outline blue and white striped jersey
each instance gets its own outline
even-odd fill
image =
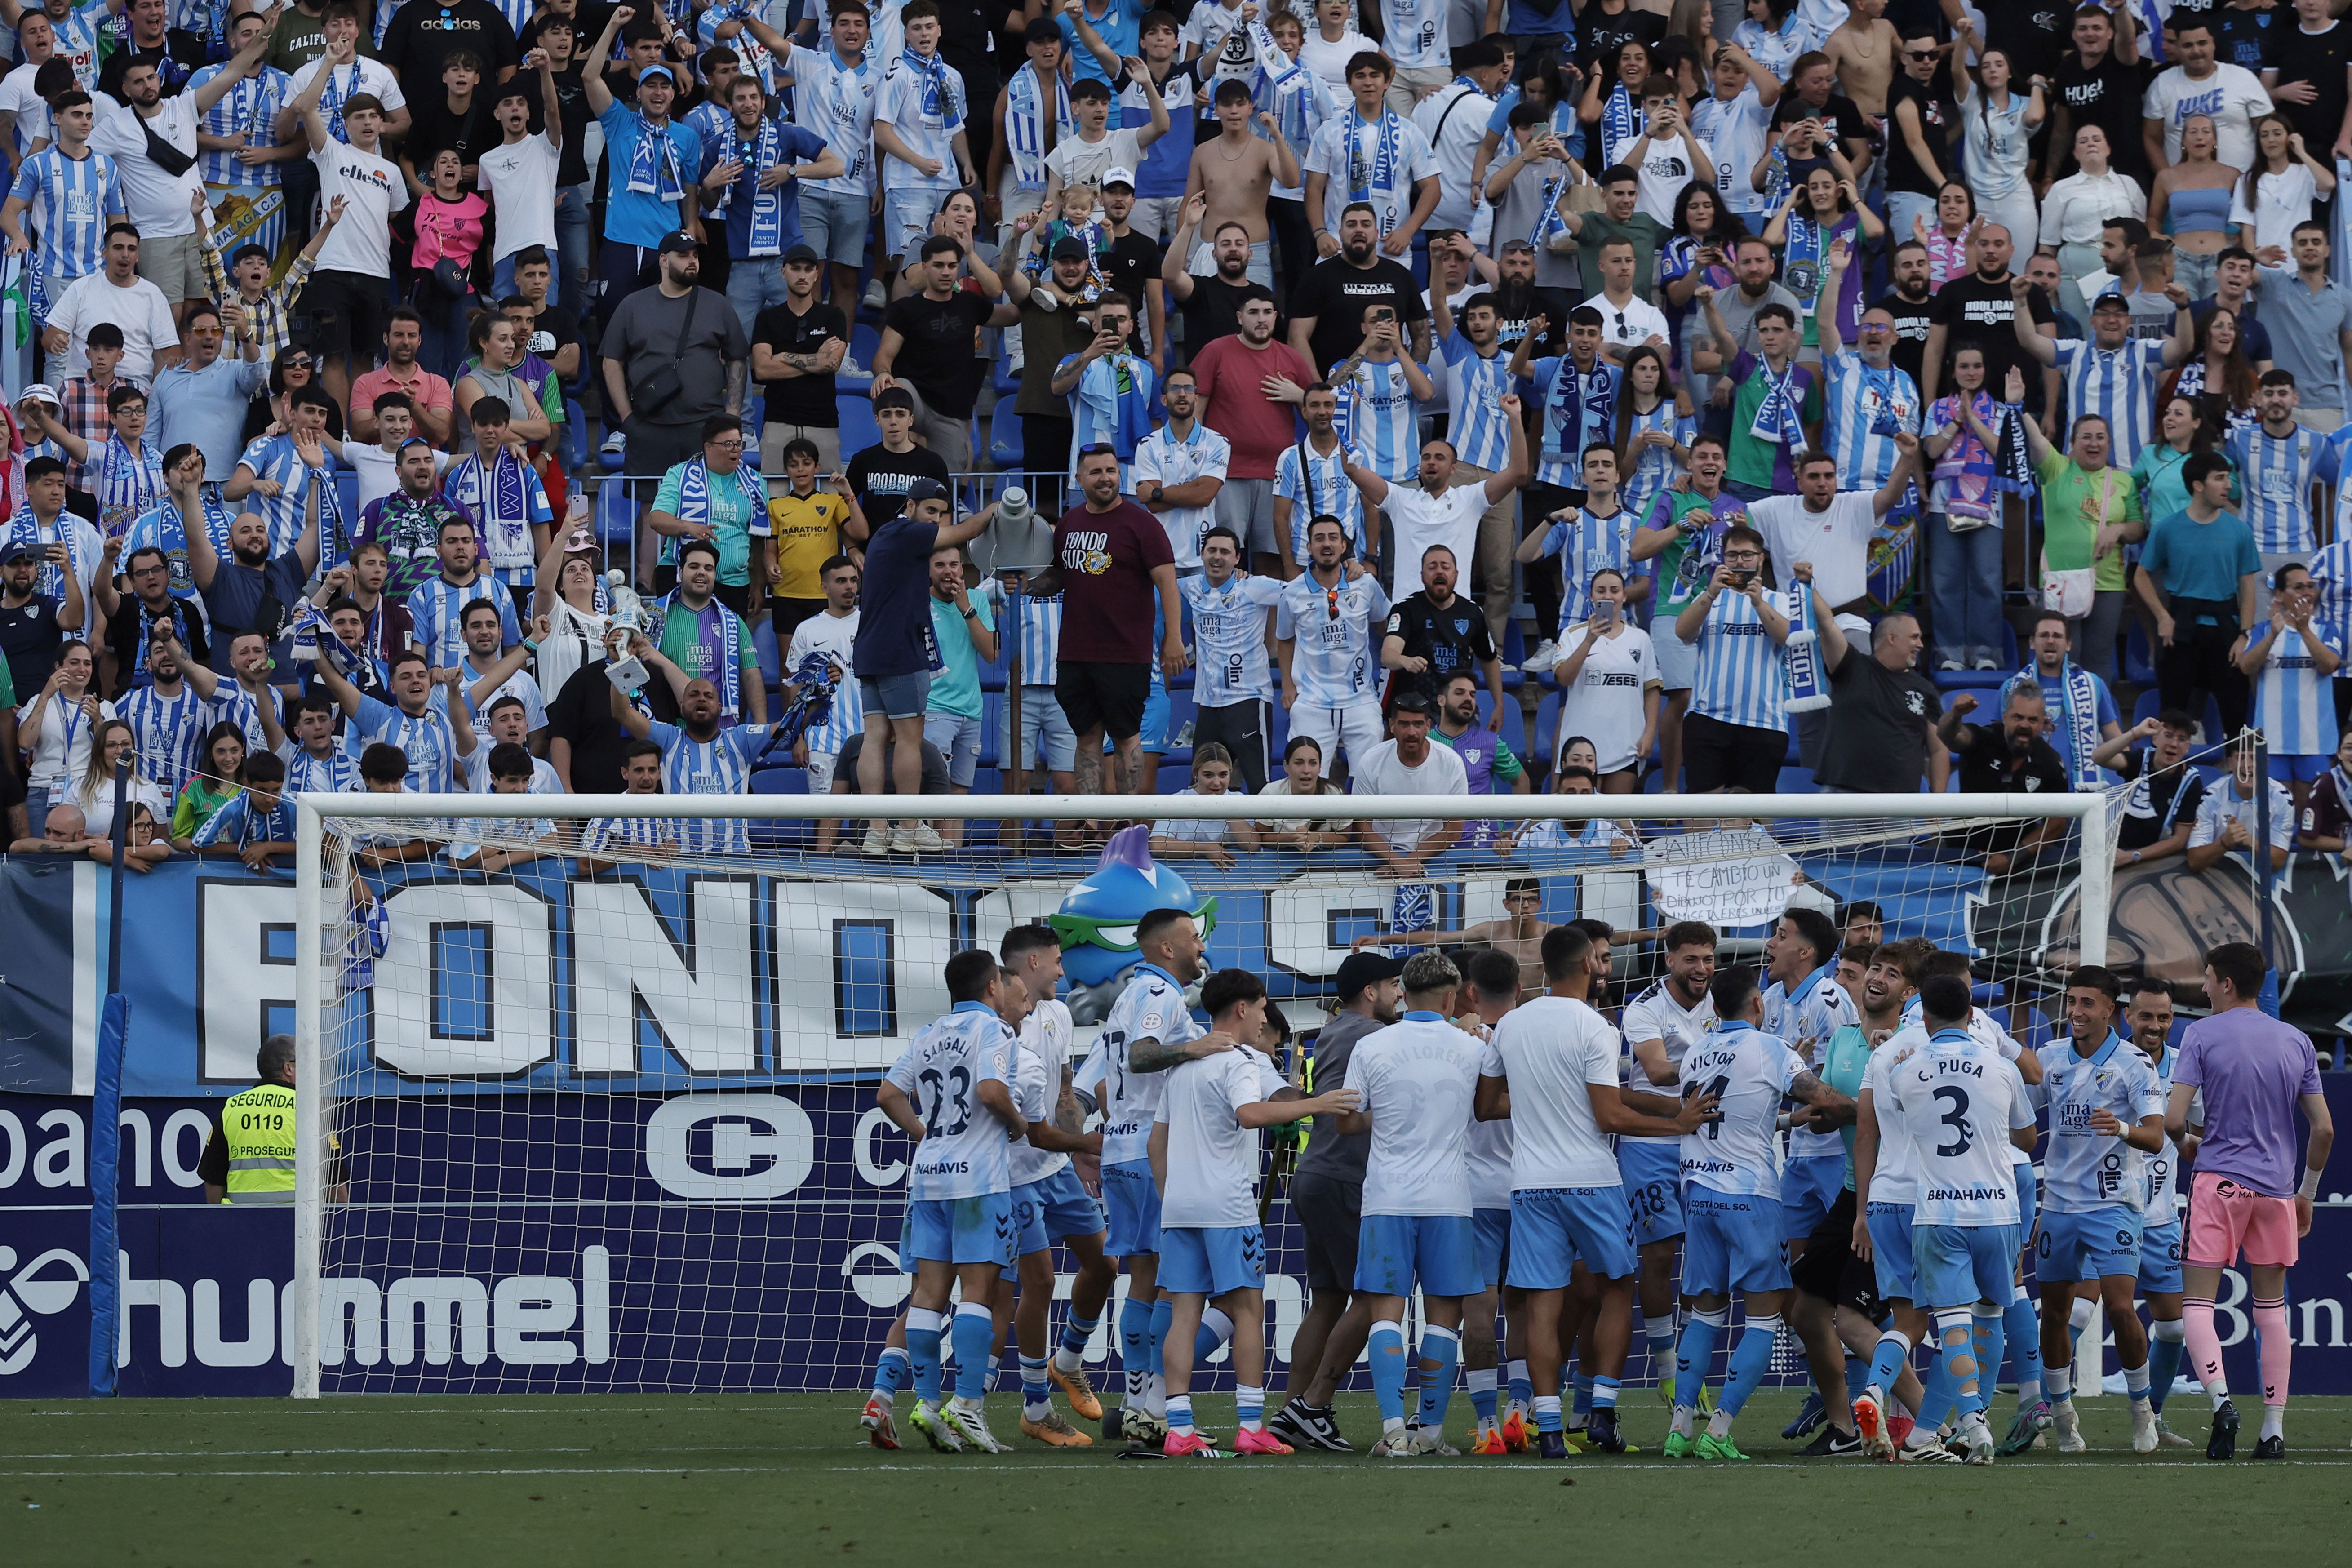
[[[288,767],[284,792],[289,795],[303,793],[356,793],[364,788],[356,758],[340,746],[332,746],[324,757],[316,756],[290,739],[280,747],[277,753]]]
[[[1439,402],[1449,411],[1448,436],[1461,463],[1497,472],[1508,463],[1510,433],[1508,422],[1499,407],[1499,399],[1513,389],[1507,368],[1510,356],[1498,346],[1492,354],[1482,356],[1457,329],[1440,347],[1444,364],[1436,379]]]
[[[1581,452],[1590,443],[1613,437],[1615,400],[1621,391],[1622,371],[1598,355],[1591,371],[1577,371],[1572,357],[1542,358],[1532,363],[1528,382],[1544,412],[1536,479],[1542,484],[1572,489],[1581,489]]]
[[[2272,755],[2331,757],[2337,747],[2338,732],[2332,693],[2333,679],[2318,673],[2303,635],[2290,627],[2282,629],[2269,649],[2256,684],[2256,719]],[[2314,618],[2313,635],[2341,658],[2346,646],[2342,630]],[[2266,619],[2246,629],[2247,647],[2254,647],[2269,633],[2271,623]]]
[[[1825,411],[1822,435],[1826,449],[1835,461],[1839,485],[1843,490],[1875,490],[1885,483],[1901,456],[1893,437],[1900,431],[1917,436],[1923,402],[1914,379],[1898,366],[1871,367],[1858,352],[1847,348],[1830,359],[1825,366]]]
[[[676,854],[683,819],[647,817],[592,818],[583,828],[580,849],[584,855],[631,848]]]
[[[789,679],[811,653],[823,653],[841,672],[825,721],[804,733],[810,752],[838,754],[852,737],[863,733],[862,691],[855,676],[853,647],[863,612],[854,607],[846,616],[835,616],[825,611],[811,616],[795,629],[782,661],[783,673]]]
[[[240,77],[199,121],[202,132],[225,138],[243,134],[246,146],[263,149],[275,147],[274,117],[292,99],[288,74],[264,64],[254,75]],[[203,152],[198,154],[202,178],[207,184],[276,186],[280,183],[279,163],[273,161],[248,164],[240,161],[236,152]],[[205,66],[191,75],[185,89],[194,93],[227,69],[226,63]]]
[[[2143,1154],[2147,1183],[2143,1212],[2147,1227],[2151,1229],[2180,1223],[2177,1182],[2180,1152],[2168,1136],[2156,1152]],[[2151,1064],[2160,1104],[2168,1101],[2173,1071],[2179,1054],[2176,1048],[2167,1044],[2159,1060]],[[2193,1100],[2189,1121],[2193,1125],[2202,1125],[2201,1090]]]
[[[995,1013],[979,1002],[957,1003],[949,1015],[924,1027],[886,1073],[886,1079],[908,1096],[926,1131],[910,1158],[908,1202],[919,1203],[1010,1193],[1009,1140],[1005,1127],[980,1102],[979,1087],[989,1080],[1007,1083],[1017,1042]]]
[[[193,837],[193,845],[199,849],[225,844],[240,850],[253,844],[274,842],[293,843],[296,833],[294,810],[283,799],[267,811],[257,808],[251,794],[240,792],[198,827]]]
[[[1149,479],[1172,489],[1208,477],[1226,479],[1232,448],[1226,437],[1196,420],[1189,438],[1176,439],[1171,424],[1163,424],[1137,445],[1132,472],[1138,486]],[[1194,507],[1175,507],[1155,514],[1167,532],[1179,572],[1199,568],[1201,539],[1215,521],[1214,500]]]
[[[1020,602],[1017,628],[1012,628],[1021,663],[1021,677],[1024,687],[1053,686],[1058,673],[1058,646],[1063,618],[1064,600],[1059,593],[1048,597],[1024,595]]]
[[[1605,518],[1588,509],[1579,510],[1574,516],[1551,522],[1543,538],[1543,553],[1561,555],[1564,584],[1559,629],[1585,621],[1591,614],[1590,585],[1594,574],[1606,566],[1629,575],[1633,574],[1632,544],[1639,515],[1633,509],[1623,507]]]
[[[1373,628],[1391,614],[1391,600],[1374,574],[1369,574],[1329,588],[1318,582],[1312,570],[1285,584],[1277,611],[1277,637],[1295,641],[1291,668],[1298,704],[1311,708],[1343,707],[1377,699],[1379,681]]]
[[[433,668],[455,668],[467,653],[461,623],[464,606],[478,598],[488,599],[499,608],[502,647],[510,647],[523,639],[509,591],[478,567],[471,582],[452,584],[443,574],[429,578],[411,592],[405,605],[412,618],[412,642],[422,648]]]
[[[2164,339],[2129,339],[2116,350],[2103,350],[2094,343],[2070,339],[2056,342],[2057,366],[2064,381],[2070,419],[2090,413],[2105,416],[2111,431],[2111,465],[2127,469],[2155,437],[2155,394],[2163,368]]]
[[[2316,544],[2309,496],[2325,438],[2297,424],[2285,435],[2273,437],[2258,423],[2230,433],[2226,452],[2241,471],[2243,494],[2243,515],[2253,533],[2257,551],[2263,553],[2308,553]]]
[[[257,699],[234,681],[222,680],[213,700],[214,712],[207,723],[235,722],[244,733],[249,754],[268,750]],[[283,732],[285,721],[285,699],[276,687],[263,688],[271,704],[270,711]]]
[[[1340,520],[1351,542],[1354,559],[1364,560],[1368,554],[1365,510],[1360,493],[1344,473],[1344,461],[1352,460],[1361,467],[1370,467],[1370,456],[1360,447],[1350,447],[1342,437],[1328,456],[1318,452],[1310,437],[1286,448],[1276,458],[1275,495],[1291,502],[1290,545],[1293,561],[1303,566],[1308,563],[1307,531],[1315,515],[1331,515]]]
[[[1780,645],[1770,637],[1757,608],[1744,594],[1725,593],[1709,607],[1698,637],[1695,685],[1690,711],[1729,724],[1775,731],[1786,730],[1787,679]],[[1790,611],[1790,599],[1780,592],[1763,590],[1765,601],[1785,616]]]
[[[1391,483],[1410,483],[1417,475],[1420,447],[1416,402],[1406,378],[1402,358],[1383,362],[1361,361],[1350,379],[1335,386],[1339,399],[1335,426],[1342,440],[1365,451],[1366,466]]]
[[[453,727],[444,707],[430,703],[421,714],[411,715],[397,706],[362,694],[360,714],[346,723],[345,748],[355,759],[363,754],[368,744],[385,743],[400,748],[410,765],[404,783],[408,792],[432,794],[457,792],[461,786],[457,778],[458,750]]]
[[[1630,473],[1621,477],[1618,500],[1627,513],[1637,520],[1645,514],[1653,499],[1685,471],[1685,465],[1676,458],[1671,447],[1650,446],[1639,449]],[[1629,443],[1644,430],[1662,430],[1686,450],[1698,431],[1696,417],[1678,413],[1671,397],[1664,398],[1649,412],[1631,411],[1628,427]]]
[[[319,488],[319,510],[322,559],[339,550],[357,519],[341,519],[333,475],[343,466],[330,443],[324,447],[325,467],[314,474],[308,471],[290,434],[257,437],[245,447],[237,465],[251,471],[257,480],[273,481],[281,488],[276,497],[252,491],[238,505],[263,517],[269,524],[269,551],[273,557],[294,548],[304,529],[308,484],[315,480]]]
[[[1194,633],[1196,680],[1195,706],[1212,708],[1273,697],[1274,688],[1265,638],[1265,611],[1283,600],[1285,584],[1278,579],[1236,572],[1222,584],[1212,584],[1204,574],[1180,577],[1179,592],[1190,611]]]
[[[10,191],[11,196],[26,201],[37,237],[42,273],[54,301],[64,283],[99,270],[103,264],[103,233],[110,214],[124,211],[123,197],[113,159],[91,151],[79,160],[69,159],[54,144],[23,163]]]
[[[2317,593],[2314,623],[2340,628],[2352,627],[2352,533],[2345,528],[2347,511],[2352,511],[2352,486],[2344,486],[2338,492],[2336,541],[2319,549],[2308,563]],[[2323,471],[2323,482],[2341,485],[2342,481]],[[2331,437],[2330,451],[2341,450]]]
[[[740,795],[749,794],[752,761],[764,744],[770,727],[764,724],[738,724],[719,731],[709,742],[697,742],[679,727],[654,721],[649,737],[663,747],[663,793],[675,795]],[[748,854],[748,829],[745,820],[697,817],[678,820],[677,837],[681,852],[688,854]]]
[[[205,733],[221,716],[213,700],[201,697],[184,678],[175,692],[167,696],[153,683],[131,689],[115,702],[115,716],[131,726],[139,761],[139,773],[157,785],[167,800],[173,800],[198,769]]]

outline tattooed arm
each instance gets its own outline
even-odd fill
[[[1162,1071],[1186,1061],[1233,1049],[1235,1042],[1228,1036],[1212,1033],[1181,1044],[1168,1044],[1151,1037],[1136,1040],[1129,1046],[1129,1070],[1139,1073]]]

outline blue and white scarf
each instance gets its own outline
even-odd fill
[[[509,447],[501,447],[487,473],[478,454],[469,456],[453,467],[444,479],[444,496],[468,512],[474,521],[485,563],[506,563],[532,556],[530,473]]]
[[[1562,355],[1547,396],[1545,441],[1548,455],[1570,463],[1580,473],[1581,454],[1588,424],[1612,425],[1618,384],[1616,370],[1597,355],[1591,372],[1579,372],[1571,355]]]
[[[961,77],[959,73],[950,73],[939,55],[922,56],[909,48],[902,56],[902,60],[922,81],[921,112],[925,117],[938,116],[944,129],[965,117],[961,94]]]
[[[51,526],[50,538],[43,540],[38,518],[28,502],[20,504],[0,542],[25,542],[40,560],[36,590],[44,597],[63,605],[66,570],[72,570],[79,579],[90,563],[83,560],[82,534],[75,525],[79,521],[72,513],[61,510]],[[49,543],[61,543],[68,549],[68,565],[62,568],[46,559]]]
[[[348,83],[338,83],[336,69],[321,61],[320,68],[325,72],[327,79],[320,98],[320,112],[331,136],[338,141],[347,140],[343,119],[343,104],[361,91],[363,79],[361,64],[355,59],[349,68],[350,75]]]
[[[781,136],[777,121],[763,114],[755,139],[747,143],[740,125],[730,121],[731,160],[744,163],[743,172],[719,194],[715,210],[723,215],[729,211],[737,184],[749,180],[752,192],[749,239],[749,257],[761,258],[778,255],[782,250],[783,185],[765,186],[759,182],[762,174],[782,161]]]
[[[1602,108],[1600,124],[1602,169],[1618,164],[1620,153],[1640,139],[1644,133],[1643,117],[1625,85],[1621,80],[1612,89]]]
[[[2060,676],[2063,728],[2069,742],[2066,751],[2072,785],[2077,791],[2101,788],[2100,771],[2092,758],[2100,742],[2096,679],[2081,665],[2068,658]],[[2010,683],[2010,687],[2039,693],[2043,689],[2036,664],[2031,660]]]
[[[682,466],[677,516],[681,521],[700,524],[709,523],[713,477],[704,460],[697,457]],[[734,484],[753,519],[763,513],[766,495],[764,480],[752,462],[747,458],[740,459],[733,473],[715,476],[719,480]]]
[[[99,458],[100,489],[100,525],[104,538],[120,538],[149,506],[166,493],[161,450],[142,437],[136,452],[117,434],[110,434]]]
[[[1045,155],[1049,149],[1043,111],[1042,89],[1033,65],[1024,65],[1007,84],[1006,151],[1013,163],[1016,182],[1022,189],[1043,189],[1047,183]],[[1057,72],[1054,81],[1054,144],[1077,133],[1077,126],[1066,87]]]
[[[1402,150],[1402,120],[1392,110],[1383,109],[1379,121],[1374,157],[1368,166],[1360,152],[1364,123],[1360,110],[1350,107],[1348,132],[1349,202],[1371,202],[1374,188],[1393,193]],[[1393,225],[1383,225],[1384,231]]]
[[[1804,438],[1801,418],[1802,395],[1793,384],[1798,366],[1792,357],[1787,367],[1776,377],[1767,363],[1759,363],[1754,374],[1763,380],[1765,394],[1753,420],[1749,435],[1772,446],[1786,446],[1792,453],[1802,446]]]
[[[668,134],[667,123],[656,128],[641,111],[635,115],[638,135],[629,161],[626,187],[632,193],[652,195],[664,204],[682,201],[686,192],[678,171],[677,149]]]
[[[663,640],[669,616],[693,618],[698,624],[697,643],[709,650],[710,668],[699,672],[689,670],[688,675],[709,679],[719,694],[721,725],[732,725],[740,721],[741,711],[740,621],[734,612],[713,596],[698,613],[682,603],[676,590],[656,601],[654,607],[662,618],[646,635],[657,644]]]
[[[1789,689],[1784,709],[1790,713],[1827,710],[1832,702],[1812,612],[1813,593],[1809,584],[1790,584],[1790,631],[1781,651]]]

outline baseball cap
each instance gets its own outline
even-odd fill
[[[1369,986],[1402,975],[1404,961],[1381,953],[1360,950],[1342,962],[1338,973],[1336,984],[1338,999],[1343,1005]]]
[[[803,243],[794,245],[784,252],[781,259],[784,263],[803,262],[818,263],[823,260],[812,247]]]
[[[2095,298],[2092,306],[2094,311],[2111,308],[2127,311],[2130,308],[2128,300],[2121,292],[2111,289]]]
[[[934,500],[949,500],[949,490],[940,481],[928,478],[918,478],[910,482],[905,495],[906,504],[910,507],[917,502]]]
[[[667,79],[675,86],[677,82],[676,75],[667,65],[656,62],[642,68],[637,79],[638,82],[642,83],[654,75],[658,74]]]
[[[675,231],[664,236],[658,247],[659,251],[666,254],[695,254],[698,247],[694,237],[683,231]]]
[[[1086,260],[1089,258],[1089,248],[1085,241],[1075,237],[1066,236],[1055,243],[1051,253],[1051,259],[1055,260],[1070,259]]]
[[[36,557],[36,552],[29,544],[21,540],[13,540],[0,545],[0,566],[11,565],[18,561]]]
[[[1099,182],[1100,187],[1107,188],[1115,184],[1127,186],[1131,192],[1135,184],[1135,174],[1132,170],[1122,166],[1114,166],[1105,171]]]

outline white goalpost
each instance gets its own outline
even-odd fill
[[[1619,934],[1612,984],[1622,1003],[1653,974],[1655,934],[1676,919],[1709,919],[1732,960],[1754,963],[1781,908],[1878,903],[1890,937],[1921,935],[1973,955],[1979,982],[2026,1008],[2050,1000],[2083,953],[2107,957],[2114,883],[2108,795],[1334,796],[909,796],[887,801],[891,817],[928,819],[962,840],[949,855],[863,857],[854,828],[820,849],[816,824],[864,823],[874,804],[858,796],[299,795],[294,989],[298,1105],[294,1282],[284,1320],[297,1398],[330,1393],[771,1390],[845,1386],[864,1375],[906,1292],[896,1253],[908,1143],[873,1108],[873,1084],[916,1031],[949,1009],[940,971],[950,954],[1042,921],[1061,933],[1080,1054],[1133,957],[1132,922],[1150,909],[1181,904],[1209,927],[1207,963],[1256,972],[1298,1032],[1319,1025],[1339,964],[1362,938],[1453,930],[1500,916],[1507,885],[1532,878],[1548,922],[1599,918]],[[1170,824],[1265,824],[1255,847],[1172,842],[1155,858],[1033,851],[1007,825],[1083,822],[1115,830],[1140,809]],[[1307,824],[1346,834],[1359,821],[1460,827],[1410,893],[1351,841],[1298,849],[1284,836]],[[1299,1302],[1276,1166],[1269,1173],[1269,1318],[1280,1359]],[[2053,842],[2027,869],[1989,876],[1983,852],[2042,829]]]

